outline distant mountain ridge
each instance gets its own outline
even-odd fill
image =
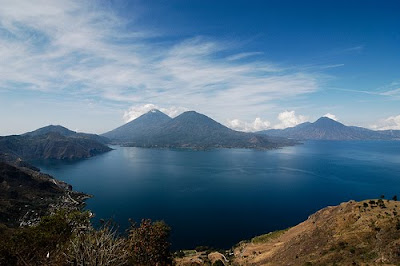
[[[51,126],[53,125],[20,135],[16,135],[0,137],[0,158],[21,158],[25,160],[40,159],[77,159],[90,157],[102,153],[112,150],[104,144],[108,139],[94,134],[78,133],[70,130],[61,126]]]
[[[277,136],[300,140],[383,140],[400,139],[400,131],[391,130],[385,131],[376,131],[360,127],[348,126],[327,117],[322,117],[312,123],[308,122],[297,125],[297,126],[284,129],[271,129],[258,132],[260,134],[271,136]]]
[[[110,138],[114,143],[121,143],[129,146],[146,147],[177,148],[192,148],[197,149],[220,148],[277,148],[289,145],[294,145],[295,142],[283,138],[269,137],[255,134],[236,131],[228,128],[208,117],[202,114],[192,111],[185,112],[178,116],[172,119],[161,112],[157,110],[153,110],[118,128],[102,135]]]

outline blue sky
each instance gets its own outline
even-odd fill
[[[400,1],[394,1],[184,1],[60,1],[0,0],[0,135],[17,134],[50,124],[60,124],[79,131],[102,133],[133,119],[152,108],[157,108],[174,117],[186,110],[197,110],[234,129],[252,131],[270,128],[284,128],[327,115],[346,124],[363,126],[375,129],[400,129]]]

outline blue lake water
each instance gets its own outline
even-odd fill
[[[396,194],[400,195],[400,141],[311,141],[300,145],[277,150],[265,151],[237,149],[222,149],[206,151],[197,151],[119,147],[108,153],[88,159],[72,162],[43,161],[34,163],[44,171],[73,185],[74,189],[94,195],[87,203],[87,208],[93,211],[97,218],[111,218],[125,228],[129,225],[128,218],[139,221],[143,218],[150,218],[154,220],[165,220],[173,229],[171,238],[174,249],[191,248],[201,245],[206,245],[221,248],[227,248],[242,240],[261,234],[295,225],[304,220],[312,213],[324,207],[352,199],[359,200],[379,197],[382,193],[388,198]]]

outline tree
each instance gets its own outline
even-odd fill
[[[151,219],[143,219],[138,227],[136,223],[132,223],[131,227],[129,230],[127,249],[129,253],[129,263],[133,265],[170,265],[172,262],[172,257],[170,251],[170,245],[169,238],[171,229],[165,222],[159,221],[152,223]]]
[[[397,195],[394,195],[392,199],[395,201],[397,201]]]

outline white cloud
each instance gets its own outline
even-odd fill
[[[400,115],[396,115],[398,116],[391,116],[385,119],[380,120],[377,124],[371,126],[369,127],[375,130],[400,130]]]
[[[325,117],[326,117],[336,121],[338,121],[338,117],[337,119],[336,115],[329,113],[326,114],[322,116]]]
[[[389,96],[395,96],[400,95],[400,88],[398,88],[396,89],[390,90],[383,92],[380,93],[380,95]]]
[[[308,121],[308,118],[305,116],[301,115],[297,115],[296,116],[295,111],[284,111],[278,115],[278,120],[281,122],[273,127],[276,129],[283,129],[289,127],[293,127],[297,125]]]
[[[144,104],[146,105],[133,106],[128,110],[124,112],[123,119],[125,122],[129,122],[150,111],[154,109],[156,109],[166,114],[171,117],[175,117],[182,113],[186,111],[188,111],[188,109],[183,107],[177,107],[173,106],[168,108],[162,108],[156,105],[152,104]]]
[[[308,73],[294,68],[286,69],[264,60],[253,61],[240,59],[259,54],[259,52],[246,52],[231,55],[230,60],[221,55],[231,54],[231,45],[214,39],[195,37],[174,42],[157,42],[151,38],[159,33],[144,30],[134,21],[129,21],[129,32],[126,31],[128,22],[108,10],[104,10],[90,1],[29,1],[1,0],[0,9],[0,90],[30,90],[46,92],[47,96],[59,99],[88,98],[100,102],[115,102],[127,105],[143,106],[144,103],[155,102],[161,106],[184,106],[207,114],[218,119],[225,119],[226,109],[232,117],[248,117],[261,112],[265,112],[276,99],[287,98],[314,92],[318,89],[322,76],[315,73]],[[126,121],[136,116],[136,111],[132,111],[132,115],[123,116]]]
[[[227,122],[227,126],[235,130],[247,132],[252,132],[264,130],[270,128],[270,122],[266,120],[262,120],[261,118],[257,117],[254,121],[250,123],[242,121],[238,119],[234,119]]]
[[[232,55],[227,57],[226,59],[230,61],[238,60],[246,58],[253,56],[260,55],[264,53],[262,52],[248,52],[244,53],[241,53]]]

